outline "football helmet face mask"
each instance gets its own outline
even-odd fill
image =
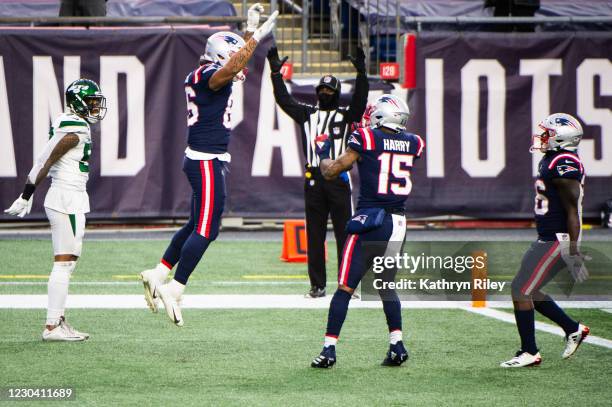
[[[406,130],[407,123],[410,116],[410,112],[406,103],[395,95],[385,94],[378,98],[375,102],[370,115],[371,128],[385,127],[395,132],[400,132]]]
[[[245,44],[244,39],[235,33],[227,31],[221,31],[210,36],[207,41],[204,55],[200,58],[200,63],[205,62],[212,62],[220,65],[225,66],[231,57],[241,49]],[[234,81],[244,81],[246,78],[247,70],[246,68],[234,77]]]
[[[98,122],[104,118],[107,110],[106,105],[106,99],[101,92],[97,83],[88,79],[78,79],[70,84],[66,90],[65,95],[67,105],[71,112],[81,117],[91,124]]]
[[[532,136],[532,145],[530,148],[530,152],[538,151],[543,152],[563,149],[575,152],[582,138],[583,130],[579,121],[571,115],[563,113],[556,113],[549,116],[538,125],[543,133]]]

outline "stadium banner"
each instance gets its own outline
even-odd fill
[[[531,135],[542,132],[536,125],[551,113],[564,112],[577,116],[584,128],[584,137],[579,150],[586,172],[584,211],[587,216],[598,216],[603,203],[612,196],[612,66],[609,51],[612,46],[612,33],[574,32],[570,35],[555,33],[445,33],[420,33],[417,37],[417,88],[409,97],[409,104],[413,112],[411,130],[424,135],[427,143],[425,163],[414,165],[413,181],[414,187],[407,207],[419,214],[452,214],[495,218],[504,217],[532,217],[535,192],[533,187],[541,154],[529,154]]]
[[[587,173],[585,213],[594,217],[605,200],[612,197],[612,118],[610,96],[612,66],[605,50],[612,49],[612,33],[531,34],[421,33],[417,38],[417,87],[409,92],[378,81],[371,81],[370,100],[390,91],[407,98],[413,114],[409,130],[422,134],[427,142],[426,156],[415,168],[412,179],[414,185],[408,205],[410,215],[465,215],[495,218],[532,216],[535,159],[528,151],[535,124],[549,113],[561,111],[577,114],[586,127],[581,152]],[[97,28],[86,29],[0,29],[0,205],[6,209],[22,190],[25,177],[46,141],[51,120],[63,110],[63,88],[78,76],[97,80],[107,98],[108,116],[93,128],[93,146],[88,187],[92,210],[89,218],[185,217],[189,214],[190,188],[181,170],[187,125],[183,80],[196,66],[207,36],[214,31],[202,28]],[[303,215],[303,159],[299,131],[290,118],[275,105],[265,54],[273,42],[270,38],[258,47],[245,83],[234,83],[232,110],[231,170],[228,176],[226,214],[238,216],[299,217]],[[297,81],[288,87],[299,100],[314,103],[314,86]],[[42,201],[48,186],[47,182],[36,191],[32,218],[44,218]],[[343,86],[342,103],[349,103],[351,82]]]

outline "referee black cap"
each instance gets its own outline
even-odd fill
[[[317,93],[321,87],[326,87],[334,91],[335,92],[340,92],[340,82],[337,78],[332,75],[325,75],[320,79],[319,83],[316,88]]]

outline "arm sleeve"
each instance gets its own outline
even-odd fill
[[[347,115],[348,115],[348,122],[360,122],[366,108],[369,90],[369,83],[366,74],[358,73],[356,78],[355,87],[351,100]]]
[[[556,178],[573,179],[581,181],[584,174],[584,169],[582,163],[576,156],[567,154],[561,154],[552,160],[548,167],[549,173],[551,178]]]
[[[37,157],[34,162],[34,164],[27,177],[26,183],[35,184],[37,178],[40,172],[49,158],[55,147],[59,142],[67,133],[57,133],[56,131],[56,135],[51,138],[47,143],[42,151]]]
[[[359,130],[352,132],[348,139],[347,146],[351,148],[353,150],[359,153],[363,153],[363,141],[362,136]]]
[[[308,115],[306,105],[298,102],[289,94],[286,87],[281,74],[276,73],[272,73],[271,76],[274,91],[274,95],[276,102],[286,114],[290,116],[295,121],[301,123],[306,122]]]

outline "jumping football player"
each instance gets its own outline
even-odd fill
[[[535,184],[535,216],[538,238],[524,255],[520,269],[512,283],[512,292],[516,322],[521,341],[521,348],[511,360],[501,363],[501,367],[508,368],[540,365],[542,359],[536,344],[535,335],[534,309],[557,324],[564,330],[566,343],[562,358],[568,358],[573,355],[589,333],[589,328],[572,319],[554,302],[552,298],[540,290],[560,271],[567,267],[576,281],[580,282],[586,279],[588,273],[584,264],[585,257],[578,251],[581,234],[583,188],[585,175],[583,166],[576,150],[583,134],[582,126],[572,115],[558,113],[549,116],[539,124],[542,133],[533,137],[534,141],[530,151],[540,151],[545,154],[539,164],[537,178]]]
[[[335,347],[348,310],[349,302],[353,293],[371,264],[372,258],[365,250],[367,245],[386,241],[385,255],[394,255],[403,243],[406,229],[404,204],[412,188],[410,173],[414,160],[420,158],[425,145],[419,136],[405,131],[409,115],[408,106],[400,99],[391,95],[382,95],[375,103],[370,116],[371,124],[352,133],[346,151],[336,160],[329,160],[330,141],[325,135],[319,136],[317,143],[317,152],[321,160],[321,171],[326,178],[332,178],[349,169],[357,162],[360,180],[360,194],[356,213],[347,225],[348,238],[343,249],[337,290],[331,300],[323,351],[312,361],[311,366],[317,368],[330,368],[336,363]],[[408,359],[408,353],[402,342],[402,327],[401,304],[395,290],[379,290],[389,330],[390,348],[383,362],[384,366],[399,366]]]
[[[204,54],[200,59],[200,66],[188,75],[185,81],[185,89],[187,100],[188,146],[185,152],[183,169],[192,188],[191,213],[188,223],[174,235],[160,262],[154,269],[143,271],[140,275],[144,285],[145,298],[150,309],[157,313],[159,298],[163,303],[169,318],[179,327],[184,324],[180,306],[180,302],[188,280],[210,243],[217,238],[225,200],[225,175],[230,156],[227,152],[231,126],[230,118],[232,101],[231,96],[233,82],[245,80],[245,68],[259,42],[273,30],[278,14],[277,10],[257,29],[263,8],[258,2],[248,9],[247,29],[244,39],[231,32],[218,32],[208,38]],[[178,264],[173,280],[165,284],[169,272]]]
[[[85,226],[85,214],[89,212],[89,199],[86,189],[89,173],[89,160],[92,150],[90,125],[102,120],[106,113],[106,100],[95,82],[85,79],[79,79],[70,84],[65,93],[68,110],[59,116],[50,127],[49,140],[28,174],[23,192],[5,213],[23,217],[31,211],[34,190],[48,174],[53,179],[44,201],[45,211],[50,223],[54,256],[53,267],[48,280],[48,302],[46,324],[42,336],[44,341],[82,341],[89,338],[89,334],[77,331],[67,323],[65,316],[65,307],[70,278],[81,252]]]

